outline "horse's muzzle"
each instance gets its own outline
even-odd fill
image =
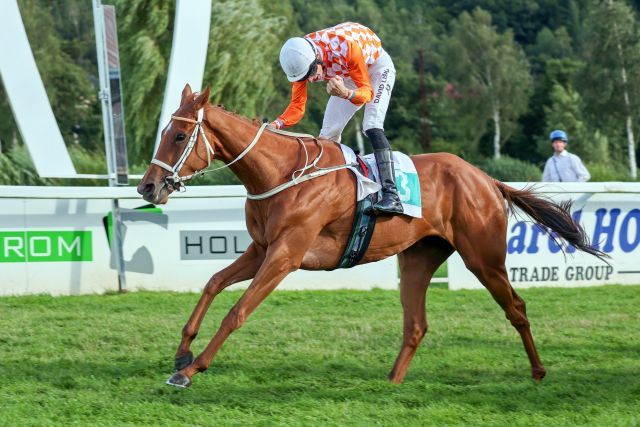
[[[137,187],[137,191],[143,198],[146,201],[153,204],[163,204],[167,201],[170,191],[164,183],[146,182],[142,181]]]

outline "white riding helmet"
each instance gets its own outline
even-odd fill
[[[290,82],[298,81],[307,75],[312,64],[316,59],[316,54],[315,50],[312,46],[311,42],[301,37],[294,37],[286,41],[281,49],[279,58],[281,66],[287,77]]]

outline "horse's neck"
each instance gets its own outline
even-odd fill
[[[254,146],[245,156],[230,167],[235,174],[251,194],[259,194],[283,183],[294,170],[300,167],[296,165],[299,160],[296,154],[295,141],[287,141],[282,137],[269,132],[263,132],[258,141]],[[215,113],[210,116],[216,135],[220,141],[220,158],[226,163],[230,163],[240,155],[253,140],[259,130],[259,126],[216,107]]]

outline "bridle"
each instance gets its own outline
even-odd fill
[[[155,157],[150,162],[172,173],[164,178],[165,185],[175,191],[186,191],[185,182],[196,176],[215,171],[228,167],[240,160],[253,148],[268,125],[268,123],[263,123],[257,132],[253,140],[233,161],[213,169],[208,169],[215,154],[214,150],[204,132],[203,127],[204,107],[198,110],[197,120],[172,115],[171,119],[195,124],[195,127],[182,154],[173,167]],[[353,167],[358,165],[350,163],[324,168],[317,166],[324,152],[324,146],[313,135],[289,132],[270,128],[269,130],[275,133],[296,138],[304,150],[306,158],[304,167],[293,172],[291,180],[268,191],[257,195],[247,194],[247,198],[251,200],[262,200],[270,197],[290,187],[311,179],[339,170]],[[199,133],[201,135],[207,149],[207,167],[186,176],[180,176],[179,173],[196,145]],[[320,147],[320,154],[310,163],[307,149],[301,138],[312,138]],[[302,176],[305,172],[313,167],[317,170]]]
[[[199,133],[204,141],[208,152],[207,157],[208,162],[207,167],[208,168],[215,153],[204,132],[202,124],[204,113],[204,108],[200,108],[198,112],[197,120],[172,115],[171,119],[195,124],[195,127],[182,154],[173,167],[155,157],[150,161],[171,173],[172,174],[165,177],[165,184],[173,190],[179,190],[184,187],[183,183],[191,179],[195,176],[202,173],[202,171],[197,171],[190,175],[180,177],[179,173],[196,145]]]
[[[157,165],[171,173],[171,175],[166,176],[164,180],[166,185],[171,189],[175,191],[186,191],[185,182],[199,175],[219,170],[230,166],[245,156],[255,145],[268,124],[264,123],[258,131],[252,142],[232,161],[219,167],[213,169],[209,169],[211,162],[215,155],[215,151],[204,133],[203,126],[204,108],[198,109],[198,119],[196,120],[173,115],[171,117],[172,120],[182,121],[195,124],[196,125],[182,154],[173,167],[155,157],[150,162]],[[190,175],[180,177],[179,173],[196,145],[199,133],[201,135],[207,149],[207,167],[197,171]]]

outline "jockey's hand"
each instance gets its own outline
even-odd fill
[[[344,84],[342,77],[338,76],[334,76],[328,81],[326,88],[327,92],[331,95],[346,99],[350,97],[352,91],[347,88]]]
[[[267,126],[273,128],[274,128],[279,130],[283,128],[284,128],[284,124],[280,119],[276,119]]]

